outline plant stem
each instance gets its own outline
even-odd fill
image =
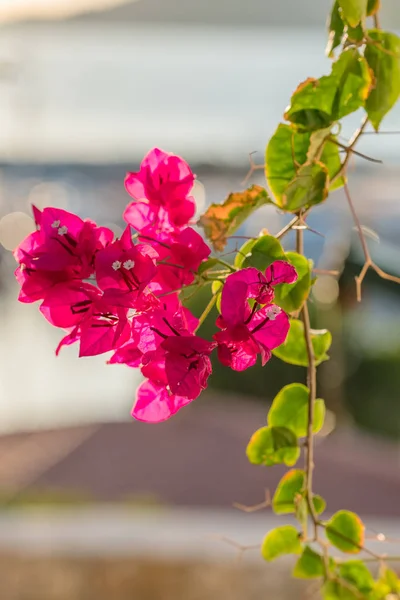
[[[311,328],[307,300],[302,307],[301,315],[304,326],[304,335],[308,359],[307,378],[307,386],[309,390],[308,417],[307,436],[305,446],[305,458],[306,488],[305,492],[309,515],[310,515],[314,526],[314,539],[318,540],[318,526],[319,522],[317,513],[316,513],[313,501],[313,493],[312,489],[314,462],[313,458],[314,442],[313,437],[314,415],[314,409],[316,397],[316,364],[311,335]],[[304,230],[296,229],[296,251],[300,254],[304,255]]]

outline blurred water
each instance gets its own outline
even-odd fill
[[[249,152],[263,149],[267,140],[280,120],[292,92],[301,80],[329,72],[330,62],[324,55],[326,35],[323,29],[241,28],[186,25],[102,24],[72,22],[47,25],[23,25],[3,28],[0,40],[0,58],[11,63],[11,74],[0,86],[0,121],[2,125],[0,144],[0,161],[53,162],[137,162],[151,146],[161,146],[186,156],[188,160],[216,164],[242,164]],[[378,141],[366,135],[361,146],[392,161],[398,147],[397,138],[390,136]],[[385,129],[400,129],[400,110],[395,108],[384,124]],[[361,119],[358,114],[346,119],[343,135],[351,132]]]

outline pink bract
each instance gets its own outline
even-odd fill
[[[129,204],[124,213],[124,219],[138,231],[143,231],[147,226],[157,230],[165,230],[185,227],[194,215],[195,211],[195,204],[193,199],[190,195],[194,182],[194,176],[188,164],[180,157],[163,151],[157,148],[150,151],[141,163],[139,172],[129,172],[126,177],[125,182],[126,191],[137,201]]]
[[[131,413],[135,419],[149,423],[158,423],[166,420],[172,417],[177,412],[192,401],[187,398],[174,395],[169,392],[165,386],[148,380],[145,380],[138,388],[136,394],[136,401]]]

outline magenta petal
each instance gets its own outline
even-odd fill
[[[236,371],[242,371],[252,366],[256,363],[259,350],[259,346],[254,340],[250,338],[248,334],[241,337],[234,331],[225,330],[213,335],[218,344],[218,358],[222,364],[231,368]]]
[[[285,261],[279,260],[273,263],[268,267],[266,271],[265,276],[268,282],[273,286],[284,283],[290,284],[295,282],[297,279],[297,273],[294,267],[289,263]]]
[[[247,300],[248,286],[245,281],[236,281],[232,284],[229,283],[230,275],[227,279],[222,291],[221,304],[221,314],[223,319],[230,327],[244,322],[246,315],[249,311],[249,308]]]
[[[79,341],[80,337],[80,332],[79,327],[75,327],[74,329],[63,338],[62,338],[57,347],[55,353],[57,357],[59,353],[62,348],[62,347],[70,345]]]
[[[127,342],[131,334],[129,322],[120,321],[115,324],[104,319],[93,319],[82,326],[81,338],[79,354],[79,357],[98,355],[115,349]]]
[[[157,214],[153,207],[146,203],[142,202],[131,202],[126,208],[123,214],[124,221],[128,223],[137,231],[141,232],[149,226],[153,225],[157,218]]]
[[[75,238],[84,225],[84,221],[76,215],[65,210],[51,207],[47,207],[43,209],[41,217],[41,231],[48,237],[57,235],[57,232],[60,227],[65,228],[67,233]]]
[[[47,292],[44,300],[40,307],[40,310],[46,319],[53,325],[57,327],[68,328],[74,326],[90,315],[92,310],[93,300],[98,294],[97,288],[88,284],[70,283],[56,285]]]
[[[140,421],[151,423],[157,423],[167,420],[183,407],[191,402],[191,399],[169,394],[166,388],[150,381],[146,380],[138,387],[136,395],[136,402],[131,413],[134,418]]]
[[[143,355],[143,354],[137,347],[137,342],[133,342],[125,345],[117,350],[112,356],[108,362],[110,364],[125,364],[130,367],[134,367],[136,368],[140,367]]]
[[[287,314],[278,307],[274,305],[268,305],[255,313],[249,325],[249,329],[253,338],[265,349],[272,350],[281,345],[286,339],[290,326]]]

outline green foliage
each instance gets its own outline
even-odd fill
[[[311,285],[311,281],[312,261],[310,261],[303,256],[294,252],[287,252],[285,256],[289,263],[295,267],[298,277],[297,281],[293,284],[280,284],[275,287],[275,297],[274,302],[289,313],[299,310],[301,308],[308,296]]]
[[[307,436],[308,420],[309,390],[306,386],[298,383],[293,383],[282,388],[273,401],[268,417],[268,422],[270,426],[282,427],[283,426],[290,429],[299,437],[303,437]],[[317,433],[323,426],[325,414],[325,405],[323,399],[316,399],[314,407],[314,415],[313,432]]]
[[[376,14],[380,7],[380,0],[368,0],[367,7],[367,15],[370,16]]]
[[[326,501],[319,495],[314,495],[313,498],[313,502],[315,511],[317,515],[323,513],[326,508]]]
[[[271,561],[282,555],[293,554],[300,554],[302,550],[302,546],[299,532],[292,526],[287,525],[285,526],[278,527],[269,532],[265,537],[262,544],[261,551],[263,558],[267,561]]]
[[[355,513],[345,510],[341,510],[334,514],[330,520],[326,524],[326,534],[329,541],[337,548],[343,552],[350,553],[358,553],[363,545],[364,541],[364,526],[360,518]]]
[[[219,251],[223,250],[227,242],[227,237],[233,234],[240,225],[257,209],[271,201],[270,200],[267,191],[258,185],[254,185],[243,192],[232,193],[228,197],[222,204],[212,204],[203,215],[199,218],[199,225],[203,227],[207,237],[212,243],[215,250]]]
[[[216,295],[216,307],[219,313],[220,311],[221,313],[221,298],[223,286],[222,282],[218,280],[216,280],[212,282],[211,290],[213,295]]]
[[[323,557],[312,549],[310,546],[305,546],[302,554],[297,561],[293,570],[292,575],[297,578],[306,579],[322,577],[325,573],[325,569]]]
[[[282,200],[282,208],[288,211],[297,212],[299,209],[322,203],[327,198],[329,191],[329,175],[327,167],[322,162],[307,163],[298,168],[296,175],[286,188]]]
[[[374,580],[370,572],[364,563],[359,560],[351,560],[339,565],[339,572],[340,578],[352,585],[360,592],[364,594],[367,594],[373,590],[374,586]]]
[[[216,257],[212,257],[207,260],[203,261],[200,265],[198,269],[198,274],[202,274],[212,269],[219,264],[219,260]]]
[[[266,268],[276,260],[286,260],[285,254],[280,243],[274,236],[268,235],[264,235],[256,239],[247,241],[240,249],[235,258],[234,265],[239,268],[254,267],[264,272]]]
[[[334,55],[334,50],[340,46],[342,38],[344,31],[344,24],[341,15],[341,9],[338,0],[336,0],[333,6],[328,23],[328,28],[329,36],[328,43],[326,49],[326,53],[331,59]]]
[[[338,120],[351,113],[363,106],[370,90],[372,82],[371,74],[366,61],[360,54],[356,48],[347,48],[333,64],[331,74],[317,79],[310,78],[298,86],[292,96],[290,105],[285,113],[285,118],[300,127],[307,130],[314,130],[328,127]]]
[[[285,474],[279,483],[272,500],[272,508],[276,514],[283,514],[294,513],[296,509],[296,504],[303,491],[305,480],[305,471],[297,469],[292,469]]]
[[[262,464],[267,466],[271,466],[277,464],[284,464],[288,466],[293,466],[297,461],[300,455],[300,450],[296,436],[291,430],[284,427],[262,427],[253,434],[246,449],[246,453],[249,460],[252,464]]]
[[[289,263],[295,267],[297,274],[297,281],[292,284],[280,284],[275,287],[275,294],[274,303],[278,305],[289,313],[299,310],[301,308],[308,296],[311,285],[311,274],[313,265],[312,261],[295,252],[287,252],[285,256]]]
[[[291,319],[290,324],[290,329],[285,343],[273,351],[274,355],[285,362],[295,365],[304,367],[308,367],[308,358],[304,334],[304,326],[301,320],[295,319]],[[322,330],[312,330],[311,336],[315,359],[317,365],[329,359],[327,352],[330,347],[332,339],[330,332],[324,329]]]
[[[395,596],[400,594],[400,581],[398,577],[394,571],[390,569],[385,565],[382,565],[380,570],[379,579],[375,583],[373,590],[371,594],[371,600],[385,600],[391,594]]]
[[[349,584],[345,584],[338,581],[331,580],[325,583],[322,589],[322,596],[323,600],[360,600],[360,593],[359,595],[358,590]],[[363,595],[361,598],[364,600]]]
[[[287,124],[280,124],[267,145],[265,161],[266,178],[278,206],[287,210],[296,210],[296,203],[303,202],[312,204],[325,198],[327,193],[326,186],[339,172],[341,164],[338,147],[332,140],[336,139],[331,134],[330,127],[322,131],[310,132],[299,131]],[[314,184],[314,191],[308,200],[307,192],[303,192],[299,201],[298,197],[306,181],[310,181],[310,177]],[[331,189],[335,189],[343,184],[343,179],[337,179]],[[310,174],[310,166],[315,160],[319,166]]]
[[[343,20],[347,22],[351,27],[356,27],[359,23],[364,21],[366,17],[367,13],[367,0],[339,0],[339,4],[342,10],[342,16]]]
[[[375,80],[373,89],[369,95],[366,104],[366,110],[369,118],[375,130],[378,130],[382,120],[398,100],[400,93],[400,41],[399,37],[392,33],[385,32],[378,30],[368,30],[368,36],[369,40],[365,50],[365,57],[374,75]]]

